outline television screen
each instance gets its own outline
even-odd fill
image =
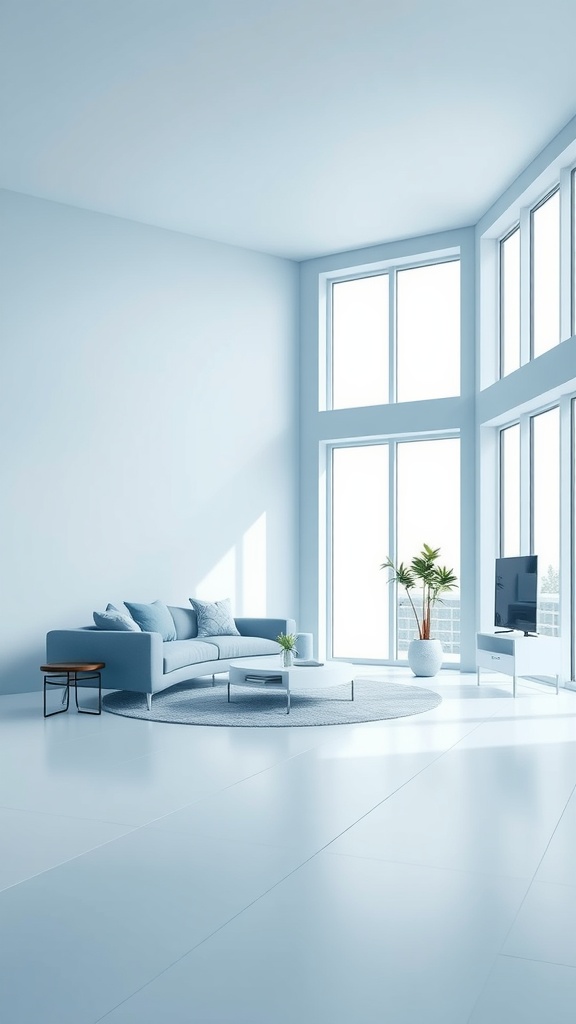
[[[537,618],[537,555],[496,558],[495,595],[495,608],[494,625],[503,629],[518,630],[525,632],[536,632]]]

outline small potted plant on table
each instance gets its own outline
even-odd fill
[[[294,657],[297,653],[296,645],[297,639],[295,634],[286,634],[280,633],[276,639],[281,648],[281,660],[282,666],[286,668],[292,666],[294,661]]]
[[[424,543],[421,553],[413,558],[407,566],[402,562],[396,566],[389,557],[379,568],[392,571],[388,582],[395,582],[404,588],[416,619],[418,638],[411,641],[408,648],[408,662],[415,676],[435,676],[442,665],[443,650],[439,640],[431,637],[431,609],[441,599],[441,595],[453,590],[458,580],[453,570],[437,564],[441,549],[433,549]],[[420,617],[410,592],[415,589],[420,589],[422,593],[422,609]]]

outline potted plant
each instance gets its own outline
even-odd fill
[[[295,634],[284,634],[282,633],[277,636],[276,640],[281,648],[281,659],[283,667],[290,667],[293,663],[294,657],[297,653],[296,645],[297,641],[297,638]]]
[[[408,662],[415,676],[433,676],[439,671],[442,661],[442,646],[439,640],[431,637],[431,610],[444,594],[455,588],[457,578],[453,570],[437,564],[441,549],[433,549],[424,543],[421,553],[413,557],[409,565],[401,562],[396,566],[389,557],[379,568],[392,571],[388,582],[395,582],[404,588],[415,616],[418,632],[418,638],[411,641],[408,650]],[[422,590],[422,608],[420,616],[410,592],[416,589]]]

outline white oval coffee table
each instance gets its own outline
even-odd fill
[[[228,699],[230,703],[230,686],[235,685],[262,688],[286,694],[286,710],[289,715],[291,694],[311,689],[331,687],[343,684],[351,684],[351,700],[354,700],[354,667],[350,663],[338,661],[327,661],[316,667],[295,665],[285,669],[281,664],[279,655],[267,657],[247,658],[229,663]],[[271,681],[274,676],[277,681]]]

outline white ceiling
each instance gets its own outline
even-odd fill
[[[519,172],[576,112],[576,0],[329,0],[2,0],[0,19],[0,187],[296,259],[474,223]]]

